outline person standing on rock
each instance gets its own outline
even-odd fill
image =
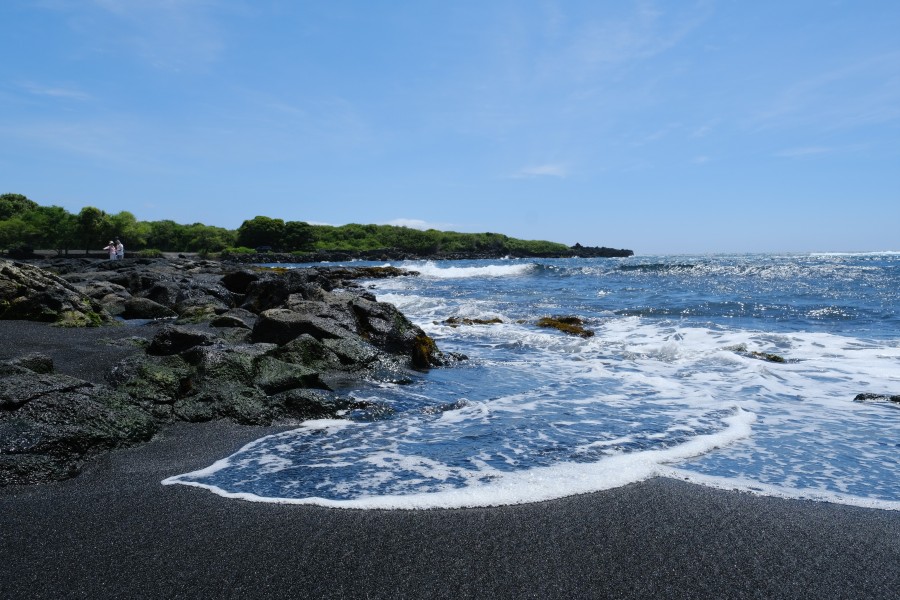
[[[107,246],[103,248],[108,252],[109,256],[109,260],[116,260],[117,256],[117,249],[116,245],[113,241],[109,241]]]
[[[115,258],[118,260],[122,260],[124,257],[124,246],[122,242],[118,239],[116,239],[115,248]]]

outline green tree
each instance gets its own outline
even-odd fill
[[[32,230],[23,218],[15,216],[4,220],[0,220],[0,248],[7,249],[25,244],[29,234]]]
[[[22,194],[7,193],[0,195],[0,220],[7,220],[17,215],[19,216],[39,208],[39,205]]]
[[[77,238],[85,249],[85,253],[89,253],[92,249],[97,250],[101,249],[105,243],[113,234],[111,232],[112,227],[111,222],[107,214],[103,211],[97,208],[88,206],[81,209],[76,220],[76,232]]]
[[[309,223],[296,221],[289,221],[285,223],[282,239],[282,249],[285,251],[305,251],[312,250],[314,246],[314,233],[313,228]]]
[[[186,250],[185,246],[187,237],[186,232],[186,227],[171,220],[164,220],[147,223],[149,230],[146,239],[146,243],[147,247],[170,252]]]
[[[109,216],[110,225],[112,233],[110,237],[114,239],[120,239],[130,248],[136,249],[145,247],[149,230],[147,226],[140,223],[133,214],[127,211],[123,211]]]
[[[209,226],[199,223],[195,223],[187,228],[187,232],[188,240],[185,250],[195,252],[219,252],[231,246],[235,243],[235,233],[224,228]]]
[[[54,249],[59,256],[69,251],[75,243],[76,217],[61,207],[57,206],[41,207],[29,213],[27,217],[37,233],[35,246],[43,248]]]
[[[281,219],[275,219],[263,216],[257,216],[250,220],[245,220],[239,228],[237,232],[237,245],[249,247],[270,246],[277,248],[282,247],[282,238],[285,227],[285,222]]]

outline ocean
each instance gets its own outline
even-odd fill
[[[201,486],[224,496],[260,501],[361,508],[425,508],[487,506],[540,501],[621,486],[655,476],[673,477],[704,485],[768,495],[900,510],[900,404],[881,398],[857,400],[857,394],[900,395],[900,252],[866,253],[640,256],[617,259],[527,259],[394,263],[421,275],[367,282],[380,301],[391,302],[436,340],[442,351],[463,353],[469,360],[414,376],[404,383],[374,382],[351,393],[373,408],[350,412],[341,419],[308,421],[296,429],[262,438],[200,471],[172,476],[163,483]],[[536,326],[546,316],[577,316],[594,335],[586,338]]]

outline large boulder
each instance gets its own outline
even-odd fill
[[[142,297],[133,297],[124,301],[123,305],[123,309],[120,315],[123,319],[129,320],[136,319],[159,319],[174,318],[178,316],[176,312],[169,308],[150,299]]]
[[[221,280],[222,285],[228,290],[236,294],[244,295],[248,292],[249,286],[261,278],[260,272],[246,269],[226,273]]]
[[[112,318],[98,302],[85,295],[70,283],[53,274],[31,265],[0,260],[0,319],[14,319],[49,322],[64,326],[98,326],[112,322]]]
[[[284,271],[274,271],[262,274],[259,279],[249,282],[243,300],[242,307],[256,313],[260,313],[266,310],[285,306],[291,296],[308,300],[321,300],[323,291],[330,291],[333,286],[330,279],[322,276],[314,269],[293,269]]]
[[[340,338],[350,336],[353,332],[342,327],[334,320],[284,308],[274,308],[262,312],[253,329],[252,338],[254,342],[272,343],[282,345],[304,334],[309,335],[318,340]]]
[[[166,325],[155,335],[147,349],[148,354],[165,355],[170,355],[179,353],[199,345],[209,345],[216,342],[218,338],[215,334],[200,330],[177,325]]]
[[[77,474],[86,459],[108,450],[132,445],[150,439],[159,426],[148,414],[132,405],[127,396],[106,386],[97,385],[75,378],[46,371],[51,361],[32,356],[26,360],[9,361],[0,366],[0,485],[36,483],[64,479]]]
[[[292,410],[292,404],[272,399],[274,395],[298,389],[326,389],[320,377],[323,372],[315,365],[306,365],[292,360],[292,355],[278,352],[278,346],[271,344],[230,344],[220,340],[213,343],[197,343],[176,355],[130,357],[112,369],[111,381],[118,390],[125,392],[142,408],[161,421],[203,421],[225,418],[244,424],[270,424],[281,420],[300,418]],[[324,408],[316,414],[326,414]]]

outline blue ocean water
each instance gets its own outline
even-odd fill
[[[858,254],[641,256],[618,259],[512,260],[397,263],[422,275],[369,282],[379,300],[392,302],[437,341],[441,350],[465,353],[470,360],[422,375],[405,385],[377,381],[353,394],[389,410],[349,413],[343,419],[311,421],[294,430],[263,438],[201,471],[175,476],[164,482],[203,486],[223,495],[255,500],[369,508],[456,507],[530,502],[610,488],[657,475],[676,477],[715,487],[900,510],[900,404],[884,401],[856,402],[857,393],[900,394],[900,253]],[[535,326],[539,317],[578,315],[595,336],[582,338]],[[500,324],[452,326],[449,317],[502,320]],[[765,361],[765,354],[776,354],[783,362]]]

